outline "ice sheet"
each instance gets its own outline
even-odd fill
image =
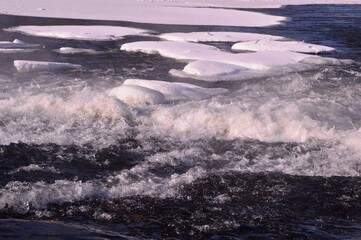
[[[92,26],[70,25],[69,26],[65,25],[66,26],[21,26],[5,29],[7,31],[42,37],[47,37],[65,39],[87,40],[100,41],[105,41],[118,40],[131,35],[142,35],[150,33],[149,30],[134,28],[123,27],[107,26]]]

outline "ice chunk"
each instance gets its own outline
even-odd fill
[[[57,71],[68,70],[81,69],[81,65],[67,63],[53,62],[32,61],[22,60],[14,60],[14,65],[19,72],[25,72],[46,71]]]
[[[284,39],[283,37],[263,34],[254,33],[234,32],[198,32],[182,33],[171,33],[161,34],[159,37],[170,41],[187,42],[241,42],[245,41],[264,40],[262,39],[271,40],[279,40]]]
[[[183,70],[184,72],[190,75],[198,76],[211,77],[217,77],[239,73],[241,71],[247,70],[247,68],[231,64],[224,63],[220,62],[215,62],[199,60],[200,61],[195,61],[186,65],[184,69]]]
[[[320,45],[312,44],[296,41],[283,41],[263,40],[258,40],[256,41],[240,42],[233,45],[231,50],[237,50],[260,51],[289,51],[305,53],[310,53],[329,52],[337,50],[335,48]]]
[[[55,38],[66,39],[87,40],[98,41],[105,41],[118,40],[124,38],[125,36],[138,35],[148,35],[151,31],[143,29],[125,27],[111,26],[94,26],[72,25],[65,25],[63,26],[21,26],[5,29],[5,31],[16,32],[20,33],[34,36]]]
[[[109,95],[115,97],[129,105],[140,105],[159,104],[163,103],[165,99],[164,95],[160,92],[155,90],[140,86],[130,85],[122,85],[114,88],[109,91]]]
[[[135,86],[139,86],[155,90],[160,92],[165,95],[166,100],[197,100],[202,99],[209,98],[215,95],[226,93],[229,90],[221,88],[204,88],[194,85],[185,83],[177,82],[169,82],[153,80],[135,79],[129,79],[125,81],[123,86],[129,86],[127,85]]]

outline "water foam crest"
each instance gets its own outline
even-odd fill
[[[121,129],[126,127],[126,121],[132,117],[131,113],[126,105],[120,101],[105,94],[84,89],[83,91],[74,94],[67,97],[62,97],[52,94],[22,95],[14,96],[8,99],[0,100],[0,117],[1,125],[0,130],[1,140],[1,144],[8,144],[12,142],[18,142],[47,143],[70,144],[72,143],[83,144],[97,138],[107,136],[101,132],[101,129],[107,132]]]

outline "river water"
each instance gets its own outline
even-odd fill
[[[361,235],[361,50],[361,5],[310,5],[259,10],[254,10],[291,18],[285,24],[266,28],[167,26],[118,22],[47,19],[7,16],[0,16],[0,29],[19,25],[92,24],[140,27],[160,32],[193,31],[243,31],[278,35],[311,43],[322,44],[337,48],[337,52],[326,56],[343,59],[352,59],[356,63],[339,66],[323,66],[311,71],[241,81],[209,83],[191,79],[173,77],[167,72],[171,69],[182,69],[186,63],[154,55],[122,52],[118,49],[122,43],[155,38],[145,37],[129,37],[119,41],[103,42],[64,40],[34,37],[0,31],[0,40],[11,40],[18,38],[26,42],[39,44],[41,48],[31,53],[0,54],[0,237],[12,239],[292,239],[359,239]],[[186,82],[206,87],[220,87],[229,89],[229,93],[198,101],[179,101],[169,104],[130,107],[108,96],[106,92],[129,78],[138,78]],[[12,61],[17,59],[68,62],[83,65],[83,71],[46,73],[17,73]],[[65,46],[97,49],[104,53],[96,55],[62,55],[52,50]],[[220,48],[229,49],[229,44],[213,43]]]

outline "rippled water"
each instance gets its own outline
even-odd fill
[[[152,55],[121,52],[118,47],[123,43],[147,38],[134,37],[115,42],[96,42],[59,40],[26,36],[0,31],[1,40],[21,39],[26,42],[41,44],[41,48],[33,53],[2,54],[0,73],[0,237],[15,239],[124,239],[164,238],[247,239],[356,239],[361,236],[361,177],[361,67],[360,63],[361,6],[342,5],[336,6],[297,6],[259,11],[293,18],[285,24],[263,29],[256,28],[169,26],[53,19],[48,21],[35,18],[0,16],[0,28],[29,24],[107,24],[148,28],[159,32],[229,30],[267,33],[330,46],[340,50],[328,57],[353,59],[356,63],[342,66],[323,66],[311,71],[244,81],[211,83],[173,77],[167,72],[171,69],[182,69],[185,63]],[[229,89],[229,93],[204,100],[194,101],[179,101],[169,104],[130,107],[108,96],[106,92],[128,78],[140,78],[170,81],[183,81],[206,87],[223,87]],[[84,65],[82,72],[35,73],[18,74],[12,66],[15,59],[61,61]],[[53,50],[63,46],[89,48],[106,51],[98,55],[61,55]],[[218,47],[228,50],[230,45],[217,43]]]

